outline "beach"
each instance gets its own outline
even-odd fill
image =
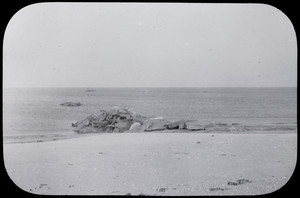
[[[296,164],[297,152],[297,135],[296,131],[288,133],[247,133],[243,134],[225,133],[189,133],[185,132],[177,133],[161,133],[157,132],[92,134],[76,138],[61,139],[56,141],[51,140],[26,143],[3,143],[5,167],[10,178],[18,187],[30,193],[52,195],[184,195],[257,195],[270,193],[276,191],[286,184],[293,173]]]
[[[93,92],[86,88],[29,88],[27,89],[6,89],[4,93],[3,124],[3,136],[4,164],[10,178],[17,186],[25,191],[36,194],[57,195],[213,195],[256,195],[270,193],[282,187],[292,175],[296,164],[297,148],[297,88],[95,88]],[[198,131],[176,129],[147,132],[132,132],[124,131],[120,133],[77,133],[72,126],[90,115],[99,114],[101,110],[109,110],[115,106],[129,109],[148,118],[162,117],[172,122],[180,120],[196,120],[206,128]],[[83,104],[79,106],[61,106],[67,101]]]

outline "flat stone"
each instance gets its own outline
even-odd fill
[[[186,122],[186,130],[192,131],[196,131],[205,130],[205,126],[198,121],[194,121],[190,122]]]
[[[148,131],[146,132],[153,131],[164,130],[166,129],[168,124],[170,124],[170,121],[169,121],[165,119],[149,119],[148,121],[143,124],[142,129],[144,125],[144,129],[145,127],[144,131]]]

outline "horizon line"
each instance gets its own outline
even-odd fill
[[[113,88],[111,89],[118,88],[297,88],[297,86],[235,86],[230,86],[224,87],[214,86],[208,87],[210,86],[202,86],[204,87],[198,86],[185,86],[187,87],[166,86],[159,87],[155,86],[134,87],[129,87],[107,86],[108,87],[100,86],[99,87],[93,86],[89,86],[91,87],[86,86],[82,86],[76,87],[72,86],[72,87],[65,86],[59,87],[55,86],[51,87],[50,86],[40,87],[6,87],[2,86],[2,88],[6,89],[21,88],[34,88],[32,89],[39,88],[84,88],[88,89],[93,88]]]

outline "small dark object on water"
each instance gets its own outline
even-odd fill
[[[197,144],[200,144],[202,142],[198,141]]]
[[[59,105],[64,106],[73,106],[71,107],[75,106],[79,106],[83,105],[79,102],[66,102]]]

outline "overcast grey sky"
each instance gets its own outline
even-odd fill
[[[276,8],[262,4],[201,4],[187,3],[175,4],[167,3],[163,4],[85,3],[41,3],[31,5],[22,9],[13,16],[7,27],[4,38],[3,55],[4,87],[258,87],[297,86],[297,51],[296,36],[292,24],[286,15]]]

